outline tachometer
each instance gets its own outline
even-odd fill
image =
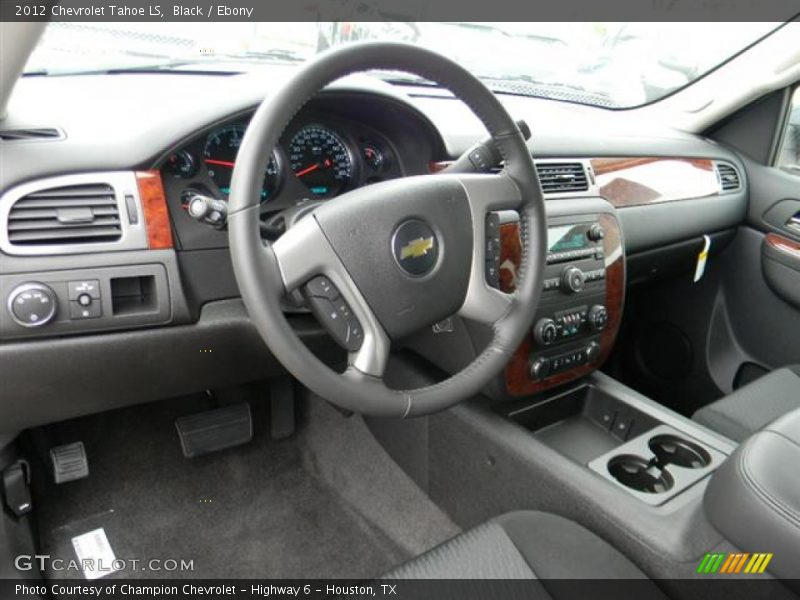
[[[289,152],[290,165],[293,172],[308,188],[314,196],[327,198],[337,195],[349,184],[353,174],[353,163],[351,154],[341,139],[330,129],[316,125],[309,125],[298,131],[290,141]]]
[[[236,157],[244,135],[245,127],[238,124],[223,127],[212,132],[206,140],[203,153],[203,160],[206,165],[209,177],[215,182],[220,191],[227,200],[230,190],[231,177]],[[262,201],[269,199],[277,190],[280,183],[281,168],[277,154],[274,151],[266,168],[264,183],[261,194]]]

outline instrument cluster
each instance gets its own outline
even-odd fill
[[[307,120],[291,125],[272,154],[266,167],[261,195],[263,212],[274,212],[308,200],[328,200],[348,191],[371,183],[403,176],[404,170],[391,141],[378,132],[354,122],[333,122],[323,119]],[[197,192],[226,202],[230,193],[231,179],[239,149],[248,123],[240,119],[214,128],[171,153],[162,164],[162,172],[168,193],[178,192],[184,210],[189,199]]]

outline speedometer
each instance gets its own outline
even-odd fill
[[[229,195],[231,178],[236,158],[245,130],[243,125],[238,124],[223,127],[214,131],[207,137],[203,153],[203,160],[207,166],[208,175],[215,183],[226,200]],[[261,195],[262,201],[269,199],[276,192],[280,182],[281,169],[277,154],[274,151],[268,163]]]
[[[293,172],[308,188],[315,197],[329,198],[335,196],[346,188],[353,175],[353,162],[350,152],[340,138],[328,128],[317,125],[309,125],[298,131],[290,141],[289,150],[290,165]]]

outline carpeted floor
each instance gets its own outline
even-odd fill
[[[286,441],[272,441],[269,434],[264,402],[251,400],[256,436],[251,444],[193,459],[184,459],[174,427],[174,418],[212,407],[207,397],[195,396],[100,414],[48,427],[45,445],[84,441],[89,459],[90,478],[57,486],[44,474],[46,465],[38,464],[34,490],[42,553],[69,560],[76,558],[71,539],[102,526],[118,559],[147,561],[154,559],[193,560],[193,572],[122,571],[108,577],[281,578],[373,577],[455,535],[458,529],[382,450],[359,417],[345,418],[316,397],[308,399],[304,407],[304,421],[298,433]],[[81,573],[49,572],[50,577],[81,577]]]

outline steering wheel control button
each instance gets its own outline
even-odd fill
[[[406,274],[416,277],[423,277],[432,271],[436,265],[439,253],[439,241],[432,227],[423,221],[417,219],[413,219],[404,222],[396,229],[392,237],[391,248],[396,263]]]
[[[305,290],[307,295],[313,297],[325,298],[329,300],[333,301],[339,298],[339,293],[337,289],[327,277],[323,276],[317,276],[310,280],[306,285]]]
[[[98,280],[83,280],[81,281],[72,281],[68,282],[68,299],[71,301],[77,301],[82,295],[87,295],[92,299],[100,299],[100,289]]]
[[[485,227],[485,278],[488,285],[494,288],[500,288],[499,272],[499,267],[501,247],[499,214],[491,213],[486,216]]]
[[[24,327],[30,328],[43,326],[52,321],[55,316],[57,308],[57,298],[55,292],[45,284],[32,282],[19,285],[9,294],[7,304],[8,311],[15,322]]]
[[[363,329],[346,301],[342,298],[334,285],[327,277],[317,276],[307,283],[303,289],[308,303],[313,313],[339,345],[349,352],[355,352],[359,350],[363,341]]]

